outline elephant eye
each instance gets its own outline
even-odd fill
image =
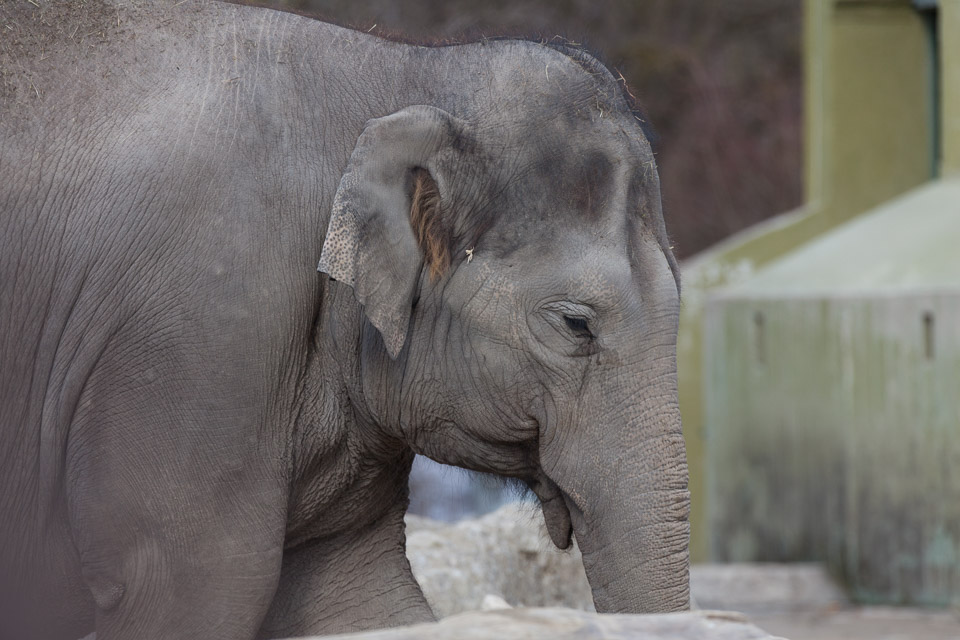
[[[577,337],[585,339],[591,340],[595,337],[590,330],[586,319],[581,317],[573,317],[564,315],[564,320],[567,326]]]

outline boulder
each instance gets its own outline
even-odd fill
[[[591,591],[585,575],[580,554],[575,545],[566,551],[557,550],[547,535],[541,512],[535,504],[521,502],[506,505],[491,514],[450,525],[441,524],[422,518],[407,516],[407,552],[413,571],[437,617],[442,618],[461,612],[481,609],[488,594],[497,597],[514,607],[559,606],[588,611],[594,610]]]
[[[446,640],[453,638],[460,640],[529,640],[534,638],[595,640],[776,640],[735,613],[706,611],[650,615],[624,615],[604,614],[557,608],[524,608],[462,613],[438,622],[374,631],[323,637],[327,640]]]
[[[441,618],[461,612],[481,609],[487,595],[494,596],[515,607],[566,607],[593,612],[592,596],[575,542],[569,551],[558,551],[548,538],[540,509],[533,503],[512,503],[478,519],[465,520],[453,525],[409,515],[407,551],[413,571],[436,615]],[[756,615],[835,609],[849,604],[844,592],[833,582],[821,564],[740,563],[695,565],[691,567],[691,597],[693,609],[734,610]]]

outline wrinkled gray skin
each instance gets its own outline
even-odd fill
[[[171,1],[109,7],[95,2],[0,6],[0,485],[0,637],[21,637],[77,637],[96,628],[98,639],[244,638],[300,635],[409,623],[432,617],[403,554],[406,482],[414,451],[445,463],[522,479],[540,496],[551,537],[562,548],[576,534],[599,611],[666,612],[688,607],[688,493],[674,373],[679,291],[662,221],[657,174],[650,149],[614,78],[587,55],[528,42],[498,41],[439,48],[408,46],[271,10]],[[412,169],[427,168],[438,184],[454,262],[441,279],[430,281],[408,220]]]

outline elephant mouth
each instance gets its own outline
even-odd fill
[[[540,501],[548,533],[555,546],[562,550],[569,548],[573,530],[570,512],[565,498],[561,489],[541,471],[531,484],[531,488]]]

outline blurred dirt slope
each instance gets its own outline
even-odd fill
[[[558,36],[582,44],[623,73],[660,137],[657,145],[667,222],[679,256],[689,256],[743,227],[801,204],[801,4],[799,0],[487,0],[268,0],[257,3],[307,13],[336,23],[404,39],[428,42],[470,40],[485,36],[508,35],[547,40]]]

